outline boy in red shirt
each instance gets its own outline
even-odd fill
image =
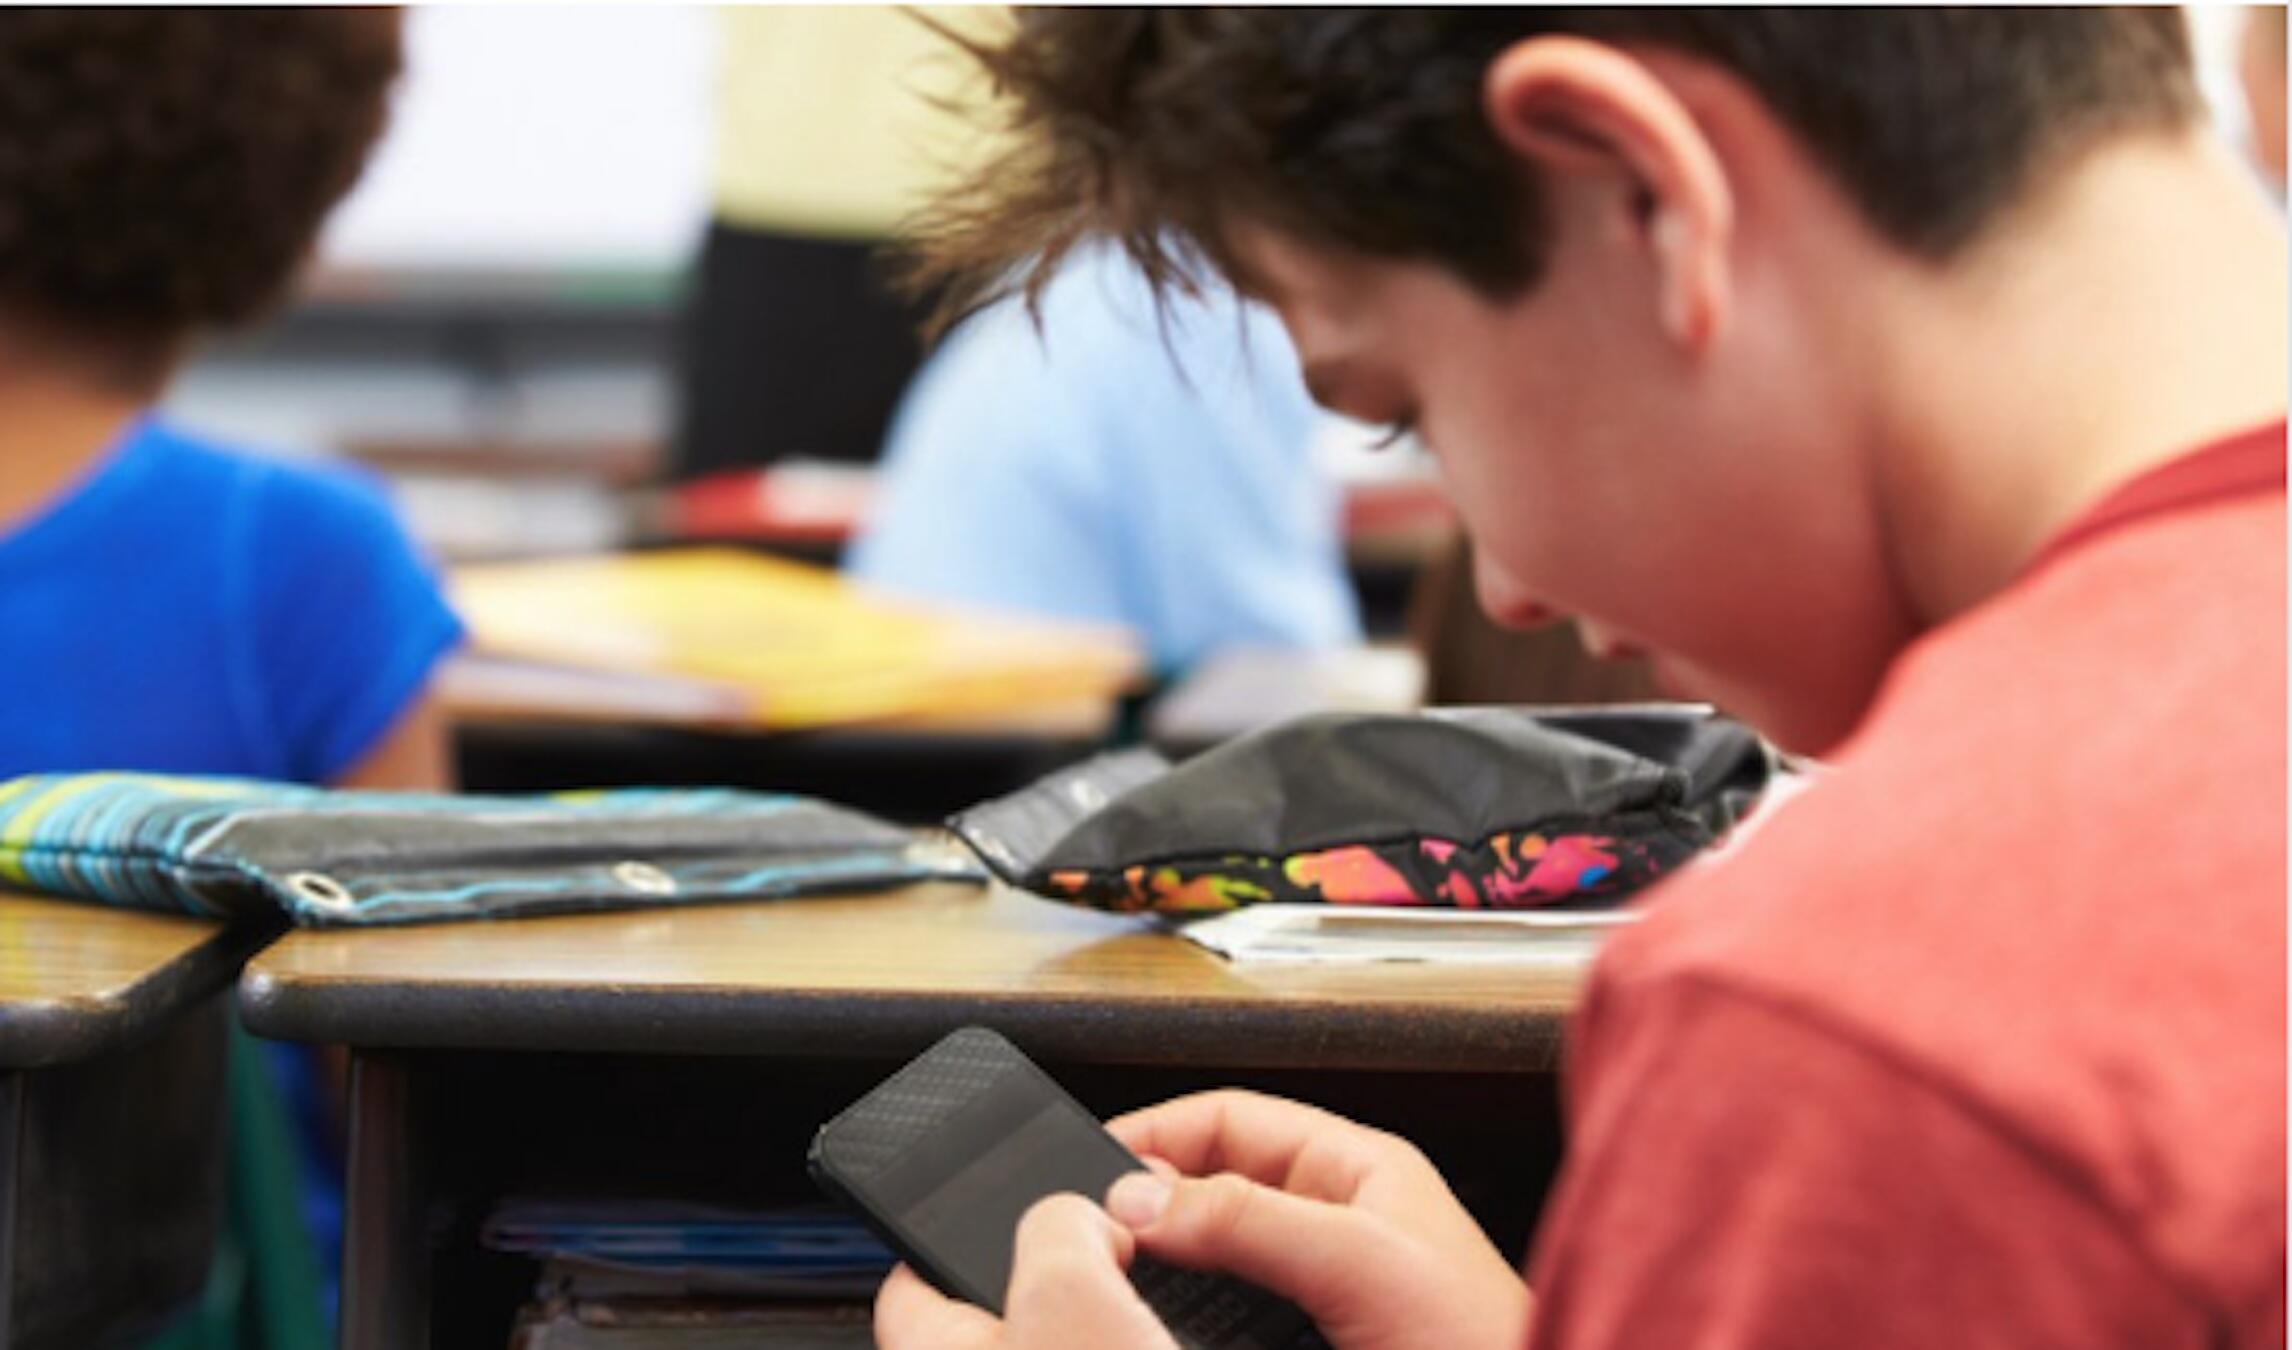
[[[1106,1197],[1046,1201],[1023,1224],[1006,1322],[945,1300],[902,1272],[878,1300],[886,1350],[1174,1346],[1121,1276],[1133,1252],[1235,1272],[1300,1302],[1340,1350],[1621,1347],[2256,1346],[2285,1344],[2285,235],[2247,173],[2204,124],[2174,11],[1173,10],[1030,11],[1009,42],[980,52],[1012,97],[1013,157],[945,211],[933,244],[964,302],[1038,275],[1079,237],[1114,234],[1158,277],[1211,263],[1282,312],[1316,397],[1343,413],[1415,428],[1439,458],[1477,543],[1483,605],[1518,624],[1574,616],[1595,649],[1646,653],[1680,692],[1712,699],[1836,769],[1717,867],[1677,879],[1603,959],[1571,1038],[1569,1156],[1523,1283],[1408,1144],[1300,1106],[1236,1093],[1181,1100],[1116,1123],[1159,1167]]]

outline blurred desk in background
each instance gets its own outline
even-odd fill
[[[459,736],[462,784],[477,791],[695,782],[806,792],[903,820],[929,820],[1024,783],[1107,743],[1120,701],[1138,681],[1142,658],[1127,633],[883,600],[847,584],[825,569],[726,550],[681,551],[459,568],[452,577],[453,596],[472,633],[472,651],[444,671],[440,693]]]
[[[864,465],[792,461],[761,469],[726,472],[684,484],[650,499],[639,517],[642,532],[655,539],[683,542],[734,542],[806,551],[839,549],[861,526],[874,497],[876,470]],[[1439,483],[1428,476],[1401,476],[1345,483],[1343,490],[1343,534],[1355,554],[1376,559],[1419,559],[1455,530],[1457,519]]]
[[[151,1334],[187,1310],[204,1285],[224,1209],[229,1006],[218,996],[268,934],[195,919],[0,893],[0,1346],[77,1348]]]
[[[1562,1028],[1586,975],[1583,965],[1497,969],[1390,966],[1235,967],[1142,919],[1067,908],[1002,889],[935,884],[849,897],[357,932],[296,931],[249,965],[239,993],[247,1024],[259,1034],[353,1047],[353,1127],[342,1345],[348,1350],[500,1344],[534,1277],[530,1264],[484,1250],[477,1234],[492,1206],[510,1196],[610,1196],[771,1208],[816,1199],[803,1162],[811,1131],[902,1060],[954,1026],[983,1022],[1007,1033],[1095,1110],[1107,1115],[1202,1086],[1237,1084],[1304,1098],[1408,1134],[1445,1167],[1460,1196],[1510,1252],[1522,1249],[1559,1152],[1553,1074]]]
[[[676,721],[747,729],[790,731],[904,722],[1034,715],[1044,707],[1114,699],[1134,685],[1144,664],[1137,640],[1126,630],[890,598],[851,584],[829,569],[723,549],[686,549],[462,567],[451,575],[449,589],[477,657],[620,686],[632,700],[648,692],[689,702]]]

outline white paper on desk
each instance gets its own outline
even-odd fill
[[[1499,911],[1264,903],[1192,923],[1179,931],[1184,938],[1240,964],[1344,964],[1407,962],[1444,964],[1575,965],[1585,962],[1607,934],[1637,917],[1629,910],[1573,911],[1545,910]]]

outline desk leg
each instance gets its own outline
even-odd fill
[[[0,1072],[0,1348],[13,1345],[12,1307],[15,1282],[14,1262],[17,1178],[20,1157],[23,1090],[22,1072]]]
[[[402,1058],[355,1052],[351,1070],[351,1126],[346,1195],[345,1244],[340,1340],[341,1350],[417,1350],[430,1344],[429,1178],[426,1171],[427,1155],[419,1130],[421,1108],[415,1076]]]

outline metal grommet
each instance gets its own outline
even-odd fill
[[[674,895],[678,888],[676,879],[658,867],[642,861],[631,860],[619,863],[610,870],[613,878],[632,890],[651,895]]]
[[[286,879],[286,884],[301,897],[314,904],[329,909],[342,909],[355,907],[355,897],[340,882],[322,873],[304,871],[291,874]]]

